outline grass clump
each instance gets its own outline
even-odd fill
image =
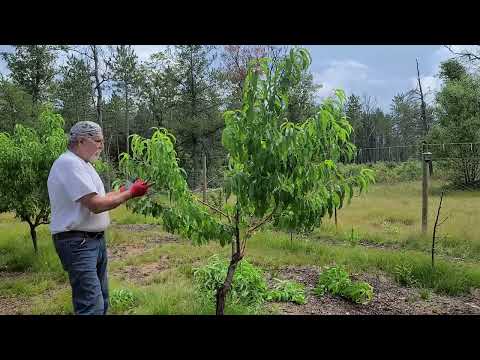
[[[293,281],[286,280],[274,279],[276,283],[273,287],[273,289],[268,292],[266,296],[266,301],[285,302],[291,302],[302,305],[306,303],[305,294],[305,289],[304,285]]]

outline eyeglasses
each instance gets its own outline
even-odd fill
[[[97,143],[97,144],[101,144],[104,143],[104,139],[98,139],[88,138],[91,140]]]

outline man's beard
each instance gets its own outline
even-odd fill
[[[89,158],[89,162],[91,163],[99,159],[100,157],[101,151],[98,151]]]

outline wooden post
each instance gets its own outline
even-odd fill
[[[335,223],[336,231],[338,230],[338,226],[337,215],[337,208],[334,209]]]
[[[423,172],[422,170],[423,175],[422,184],[422,232],[424,235],[427,231],[428,215],[428,193],[429,181],[428,164],[431,159],[431,152],[424,152],[422,158],[422,166]]]
[[[207,188],[207,174],[206,159],[206,155],[204,152],[203,157],[203,201],[206,202],[207,202],[207,194],[206,196]]]

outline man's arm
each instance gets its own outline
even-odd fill
[[[110,192],[103,196],[99,195],[95,193],[90,193],[86,195],[79,199],[83,206],[87,207],[91,211],[96,214],[113,209],[117,207],[121,204],[134,197],[143,196],[147,192],[150,185],[143,181],[139,179],[127,190],[116,192]]]
[[[91,193],[84,196],[79,200],[83,206],[87,207],[90,211],[96,214],[104,212],[115,208],[133,197],[129,191],[125,191],[123,192],[112,192],[108,193],[104,196],[99,195],[95,193]]]

